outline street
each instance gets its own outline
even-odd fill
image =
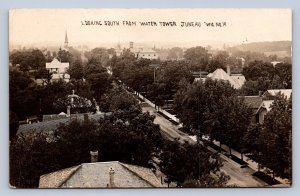
[[[256,171],[248,167],[244,168],[241,168],[239,164],[230,159],[222,154],[220,154],[220,156],[223,160],[223,166],[221,167],[221,171],[222,171],[231,177],[227,185],[231,185],[239,187],[262,187],[267,186],[267,184],[253,176],[251,175]],[[163,115],[158,114],[154,108],[146,104],[143,104],[142,109],[143,112],[148,112],[152,115],[155,115],[154,123],[160,125],[161,132],[163,136],[167,139],[172,140],[172,141],[177,138],[179,139],[179,142],[184,142],[186,141],[190,143],[195,143],[195,141],[190,138],[189,135],[178,130],[178,126],[173,124],[162,116]],[[215,152],[215,150],[209,147],[208,148],[210,151]]]

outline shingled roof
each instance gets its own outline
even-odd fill
[[[74,167],[61,170],[48,174],[43,175],[40,177],[39,188],[107,188],[110,180],[109,173],[110,167],[115,171],[114,176],[114,182],[115,188],[132,188],[155,187],[166,187],[166,184],[162,184],[159,177],[156,176],[151,170],[151,169],[139,166],[127,164],[121,162],[115,161],[110,162],[84,163]]]
[[[250,107],[250,108],[254,109],[258,109],[262,103],[263,101],[263,97],[259,96],[246,96],[242,97],[244,99],[244,103]]]

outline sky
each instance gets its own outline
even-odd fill
[[[195,9],[12,9],[9,13],[9,38],[10,44],[30,44],[47,42],[64,43],[65,31],[67,31],[69,42],[85,44],[90,43],[113,42],[111,43],[135,41],[136,42],[194,42],[202,40],[242,43],[246,41],[250,42],[292,40],[292,14],[290,9],[200,9]],[[106,26],[104,21],[114,21],[119,22],[119,26]],[[181,22],[194,22],[195,27],[181,27]],[[101,25],[84,25],[91,21],[101,21]],[[153,22],[151,26],[141,26],[139,22]],[[172,22],[173,26],[161,26],[161,22]],[[206,23],[220,24],[221,26],[207,27]],[[136,25],[131,26],[127,23],[122,21],[127,21],[136,22]]]

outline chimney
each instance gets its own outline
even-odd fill
[[[228,64],[227,66],[227,73],[230,77],[231,73],[230,66]]]
[[[98,161],[98,151],[90,151],[91,159],[91,163],[99,162]]]
[[[67,106],[67,116],[70,117],[70,106]]]
[[[135,42],[130,42],[130,49],[133,49],[133,43]]]
[[[115,172],[112,167],[111,169],[110,167],[109,174],[109,187],[111,188],[115,187],[114,180],[114,176]]]

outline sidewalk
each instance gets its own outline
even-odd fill
[[[245,155],[243,153],[243,160],[248,163],[248,167],[249,167],[254,170],[257,171],[258,169],[258,163],[254,161]],[[285,185],[289,185],[289,183],[290,183],[288,179],[283,179],[279,177],[276,177],[274,178],[282,184]],[[241,153],[231,148],[231,154],[239,158],[241,158]],[[223,144],[222,145],[222,149],[229,153],[229,147],[227,145]],[[218,146],[220,145],[219,141],[214,140],[213,143]],[[269,175],[271,176],[270,173]]]

